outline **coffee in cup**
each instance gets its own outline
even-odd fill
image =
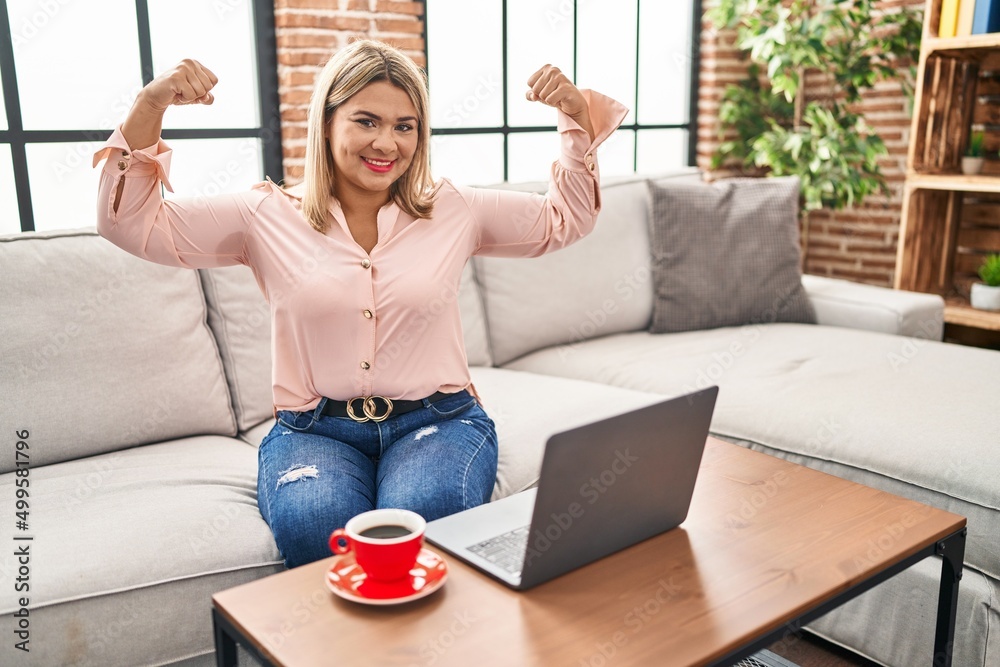
[[[414,566],[422,546],[426,522],[420,515],[408,510],[396,509],[379,509],[362,513],[349,520],[344,528],[333,531],[328,542],[334,554],[343,554],[353,551],[357,563],[372,580],[392,580],[406,577]]]
[[[401,537],[411,534],[412,531],[407,527],[399,525],[384,525],[377,526],[364,530],[358,534],[362,537],[381,539],[389,539]]]

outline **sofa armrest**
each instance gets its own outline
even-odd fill
[[[818,324],[868,330],[940,341],[943,336],[944,300],[937,295],[898,290],[812,275],[802,275],[802,283],[816,311]]]

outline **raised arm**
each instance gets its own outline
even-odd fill
[[[529,90],[524,94],[529,101],[538,101],[555,108],[564,113],[575,121],[589,136],[592,143],[596,137],[590,113],[588,101],[583,94],[558,68],[551,65],[545,65],[533,74],[528,80]]]
[[[569,245],[592,231],[600,208],[600,173],[596,157],[597,147],[617,128],[627,113],[627,109],[615,100],[590,90],[580,90],[557,68],[547,65],[528,78],[527,99],[544,103],[557,109],[557,126],[561,139],[561,154],[551,168],[548,192],[545,196],[495,189],[457,187],[475,220],[480,235],[476,254],[513,257],[537,256]]]
[[[160,137],[164,113],[171,105],[203,104],[209,105],[214,102],[214,96],[210,91],[218,82],[218,78],[202,64],[193,60],[185,59],[174,68],[160,75],[141,90],[126,120],[122,126],[122,132],[131,149],[140,149],[157,143]]]
[[[161,196],[160,183],[170,192],[169,173],[172,150],[160,137],[164,113],[171,105],[210,104],[215,100],[211,91],[218,80],[212,72],[196,61],[184,60],[174,68],[160,75],[141,90],[125,121],[94,156],[95,167],[103,158],[107,160],[100,178],[97,217],[98,232],[116,245],[136,256],[170,266],[201,268],[245,263],[245,236],[258,206],[266,195],[265,191],[166,201]]]

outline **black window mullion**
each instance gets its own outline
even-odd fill
[[[135,0],[138,47],[139,48],[141,84],[145,86],[155,78],[151,42],[151,32],[147,0]],[[168,132],[161,130],[161,138],[169,138]],[[160,182],[159,186],[161,197],[164,193],[164,184]]]
[[[263,1],[259,0],[252,5],[255,27],[255,40],[257,68],[258,96],[260,103],[260,116],[263,166],[265,175],[277,182],[284,180],[283,164],[283,148],[281,128],[280,100],[277,65],[276,31],[275,27],[274,4],[271,0]]]
[[[430,87],[429,82],[430,67],[429,66],[428,30],[427,28],[428,24],[427,19],[426,2],[421,5],[422,9],[422,13],[419,15],[419,19],[422,23],[421,32],[421,39],[423,40],[424,70],[425,77],[427,81],[428,91]]]
[[[143,87],[155,78],[151,44],[151,33],[147,0],[135,0],[137,27],[137,32],[140,61],[141,76]]]
[[[641,0],[636,0],[636,45],[635,68],[635,82],[634,105],[635,123],[638,127],[640,120],[638,116],[639,103],[640,59],[640,51],[641,19],[640,14],[641,4]],[[633,134],[634,138],[633,149],[633,172],[638,172],[638,129]]]
[[[17,136],[11,131],[7,136],[25,143],[61,143],[79,141],[106,141],[114,130],[80,129],[82,130],[33,130],[23,131]],[[164,139],[199,139],[222,138],[260,138],[262,129],[256,128],[219,128],[203,129],[189,128],[165,129],[162,131]]]
[[[8,131],[17,133],[23,130],[22,119],[21,115],[12,40],[8,38],[0,41],[0,71],[2,75]],[[11,33],[8,12],[6,3],[0,3],[0,34],[10,37]]]
[[[688,125],[688,166],[697,166],[697,125],[698,101],[700,82],[700,42],[702,7],[702,0],[693,0],[690,54],[691,61],[690,78],[690,91]]]
[[[432,128],[432,135],[444,136],[450,135],[497,134],[503,133],[512,134],[557,131],[557,126],[497,126],[493,127],[447,128]],[[621,124],[618,129],[624,131],[668,129],[689,129],[688,122],[669,124],[638,124],[634,122],[629,124]]]
[[[35,231],[33,219],[33,209],[31,200],[26,153],[26,147],[24,141],[11,142],[12,165],[14,174],[16,195],[18,204],[21,232],[27,232]]]
[[[7,3],[0,3],[0,33],[8,38],[0,41],[0,73],[2,73],[4,97],[8,128],[7,134],[11,151],[15,190],[18,207],[21,231],[26,232],[34,231],[33,214],[28,174],[25,142],[21,136],[23,132],[23,120],[21,115],[15,63]]]
[[[573,45],[572,68],[573,68],[572,79],[573,83],[576,84],[578,80],[578,0],[574,0],[573,5]]]
[[[507,0],[502,0],[502,83],[502,105],[503,159],[503,181],[507,182],[509,178],[509,135],[510,131],[508,113],[508,51],[507,47],[508,41],[508,9]]]

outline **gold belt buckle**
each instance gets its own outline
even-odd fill
[[[365,397],[359,396],[348,400],[346,404],[346,410],[350,418],[355,421],[361,423],[369,421],[380,422],[389,417],[393,410],[393,404],[391,400],[385,397],[379,396],[373,396]],[[354,412],[353,403],[358,400],[362,400],[362,407],[363,417],[359,416]],[[380,416],[374,399],[378,399],[385,403],[385,413]]]

